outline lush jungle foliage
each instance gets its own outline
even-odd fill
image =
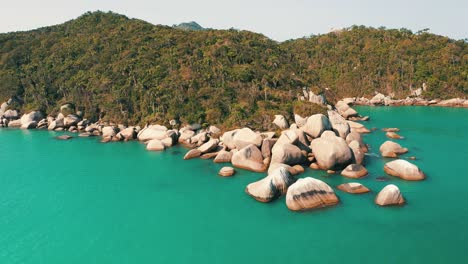
[[[338,32],[278,43],[262,35],[246,31],[230,30],[212,30],[194,31],[154,25],[112,13],[93,12],[61,25],[24,32],[0,34],[0,101],[15,95],[23,99],[23,110],[38,109],[48,113],[56,112],[63,103],[72,102],[90,118],[98,118],[131,123],[177,119],[183,122],[197,122],[237,126],[263,126],[269,123],[274,113],[290,114],[296,109],[319,111],[324,109],[297,102],[304,86],[321,93],[327,88],[330,99],[348,96],[372,96],[375,90],[387,93],[394,92],[397,97],[407,97],[410,87],[417,88],[426,82],[428,89],[425,96],[433,98],[465,97],[468,92],[467,43],[423,32],[415,34],[407,30],[391,30],[355,27]]]

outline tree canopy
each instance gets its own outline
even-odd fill
[[[428,33],[424,31],[415,34],[406,29],[379,29],[357,26],[326,34],[278,43],[260,34],[237,30],[186,30],[152,24],[113,13],[92,12],[60,25],[24,32],[0,34],[0,101],[16,95],[24,100],[23,110],[41,110],[48,113],[57,112],[62,103],[72,102],[90,118],[100,117],[118,122],[141,123],[152,121],[166,122],[172,118],[185,122],[196,122],[235,126],[265,126],[273,113],[292,114],[304,86],[319,93],[327,89],[338,98],[349,96],[372,96],[375,91],[394,93],[396,97],[407,97],[411,88],[417,88],[426,83],[428,89],[423,96],[432,98],[465,97],[468,92],[467,43]],[[324,110],[318,107],[300,107],[306,109]]]

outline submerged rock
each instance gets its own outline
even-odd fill
[[[61,140],[68,140],[73,138],[72,136],[66,135],[59,135],[61,136],[57,136],[54,138]]]
[[[77,136],[82,137],[88,137],[95,136],[91,133],[87,132],[82,132],[84,133],[81,133]]]
[[[378,194],[375,199],[375,203],[378,205],[382,206],[397,205],[402,205],[406,202],[405,201],[398,187],[392,184],[385,186]]]
[[[252,183],[247,186],[245,191],[251,196],[258,201],[263,202],[270,202],[275,198],[286,193],[288,188],[294,181],[294,179],[286,168],[280,166],[266,177],[256,182]]]
[[[382,130],[385,132],[398,132],[401,130],[398,128],[383,128]]]
[[[386,136],[389,138],[394,139],[402,139],[403,137],[394,132],[386,132]]]
[[[317,208],[321,208],[338,204],[339,200],[332,188],[324,182],[310,177],[299,179],[293,184],[289,187],[287,193],[286,198],[286,202],[287,206],[290,210],[297,211]]]
[[[367,169],[363,166],[359,164],[350,164],[341,172],[341,176],[342,175],[349,178],[360,178],[366,176],[368,173]]]
[[[338,186],[337,187],[338,189],[345,192],[354,194],[358,194],[370,192],[370,190],[366,187],[363,185],[359,183],[351,182],[353,183],[347,183],[341,184]]]
[[[389,175],[401,178],[405,180],[413,181],[424,180],[425,178],[425,174],[415,165],[407,161],[402,159],[399,159],[386,163],[384,167],[384,171]]]
[[[388,157],[395,158],[399,156],[397,155],[403,154],[408,152],[408,150],[407,148],[403,148],[397,143],[390,141],[385,141],[380,147],[380,149],[379,149],[383,157]]]

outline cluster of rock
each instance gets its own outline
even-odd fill
[[[370,99],[363,97],[356,97],[343,99],[351,104],[358,105],[381,106],[379,105],[388,106],[433,106],[456,107],[468,107],[468,100],[461,98],[454,98],[445,100],[435,99],[425,99],[418,96],[417,89],[412,95],[413,97],[408,97],[404,99],[395,99],[390,95],[385,95],[381,93],[376,93],[376,95]]]
[[[267,172],[267,176],[259,181],[249,184],[246,188],[246,192],[255,199],[261,202],[269,202],[282,195],[286,195],[287,205],[291,210],[303,210],[333,205],[339,202],[332,188],[320,180],[309,178],[296,181],[295,175],[304,171],[304,167],[308,167],[326,170],[341,170],[347,168],[349,177],[363,177],[368,171],[362,166],[364,155],[368,150],[367,145],[362,141],[361,133],[371,132],[362,125],[346,119],[339,111],[329,110],[328,115],[318,114],[307,117],[295,116],[295,123],[290,124],[284,116],[276,115],[273,123],[282,130],[278,137],[272,132],[260,132],[247,128],[243,128],[227,131],[222,134],[205,131],[200,133],[181,131],[179,142],[192,148],[185,154],[184,159],[201,158],[212,159],[216,163],[232,163],[233,167],[256,172]],[[219,174],[223,176],[228,171],[234,171],[230,166],[221,170]],[[358,117],[357,113],[351,116]]]
[[[41,112],[35,111],[20,116],[17,110],[8,109],[8,102],[1,105],[0,124],[4,126],[19,127],[26,129],[39,128],[58,131],[78,132],[80,137],[101,136],[103,142],[108,142],[137,140],[146,144],[146,149],[150,151],[162,151],[179,143],[191,149],[184,156],[185,160],[195,158],[212,159],[216,163],[232,163],[233,167],[227,166],[220,170],[219,175],[225,177],[235,175],[234,167],[256,172],[267,172],[267,177],[247,185],[245,192],[260,202],[269,202],[282,195],[286,195],[286,204],[289,209],[294,211],[325,207],[337,204],[339,200],[332,188],[324,182],[310,177],[297,180],[295,176],[308,167],[333,172],[341,170],[341,174],[345,177],[356,179],[366,176],[368,172],[364,166],[364,157],[369,147],[363,142],[361,134],[372,132],[363,125],[351,120],[365,120],[369,118],[360,116],[350,105],[352,101],[346,99],[337,102],[335,106],[336,110],[329,110],[327,115],[317,114],[307,117],[296,115],[292,124],[282,115],[276,115],[273,123],[283,131],[278,135],[274,132],[259,132],[246,127],[223,132],[215,126],[204,128],[199,124],[186,125],[179,129],[170,129],[165,126],[156,124],[143,127],[100,122],[93,122],[82,118],[82,113],[74,111],[74,107],[69,104],[62,106],[59,115],[45,117]],[[405,160],[398,159],[387,163],[384,168],[387,174],[406,180],[423,180],[425,176],[418,167]],[[376,203],[380,205],[399,205],[405,202],[397,187],[389,185],[376,196]],[[383,157],[395,158],[409,151],[395,142],[387,141],[380,148]],[[350,193],[364,193],[370,190],[358,183],[346,183],[337,188]],[[388,129],[386,133],[396,133],[398,129]],[[63,136],[58,139],[69,139],[69,136]],[[313,94],[307,93],[309,101]]]

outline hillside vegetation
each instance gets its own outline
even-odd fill
[[[320,112],[321,107],[297,100],[304,86],[318,93],[328,90],[329,100],[350,96],[372,96],[376,90],[387,94],[394,93],[397,98],[410,95],[410,87],[417,88],[426,83],[428,89],[423,96],[434,98],[465,97],[468,92],[467,43],[423,32],[415,34],[407,30],[394,30],[354,27],[337,32],[278,43],[260,34],[235,30],[210,30],[194,31],[154,25],[113,13],[93,12],[63,24],[30,31],[0,34],[0,101],[15,96],[23,99],[22,110],[41,110],[48,113],[57,112],[62,103],[72,102],[90,118],[132,123],[141,123],[177,119],[183,122],[196,122],[235,126],[259,127],[269,123],[273,113],[291,114],[294,110]]]

